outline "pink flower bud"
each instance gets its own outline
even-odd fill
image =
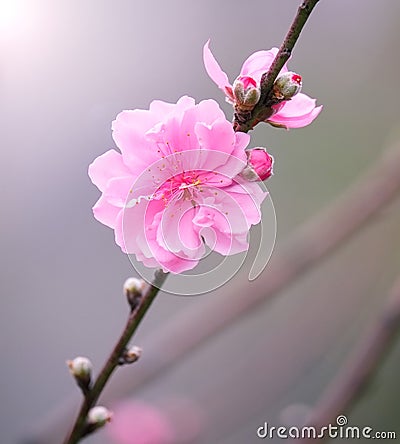
[[[242,177],[249,181],[263,181],[269,178],[273,173],[273,166],[274,160],[272,156],[267,152],[265,148],[261,147],[257,147],[246,151],[247,157],[247,165],[241,173]]]
[[[246,76],[239,76],[235,81],[233,85],[233,93],[236,107],[241,111],[251,111],[258,102],[260,98],[260,90],[256,82],[252,77]]]
[[[291,98],[300,92],[302,87],[302,77],[296,73],[288,71],[288,72],[281,74],[276,80],[274,84],[274,94],[276,98],[283,100],[287,100]]]

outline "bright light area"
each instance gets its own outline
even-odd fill
[[[0,26],[1,28],[9,26],[18,21],[18,17],[21,9],[21,3],[15,0],[0,0]]]
[[[28,23],[29,19],[27,12],[26,7],[22,1],[18,0],[0,0],[0,37],[12,37],[18,34],[25,29]]]

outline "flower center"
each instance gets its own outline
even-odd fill
[[[182,199],[193,200],[195,191],[201,191],[200,186],[202,182],[199,178],[199,173],[196,171],[191,171],[187,172],[184,172],[174,176],[165,181],[158,191],[157,194],[161,193],[161,197],[167,207],[169,202],[173,199]]]

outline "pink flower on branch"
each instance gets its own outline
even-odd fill
[[[211,52],[208,41],[205,45],[203,51],[203,59],[206,70],[209,76],[224,93],[228,101],[233,104],[241,106],[241,94],[238,99],[237,91],[241,92],[242,88],[248,96],[255,97],[255,91],[260,89],[261,76],[268,71],[278,51],[277,47],[267,51],[259,51],[252,54],[243,64],[239,75],[233,84],[230,83],[227,75],[221,68]],[[291,99],[282,101],[278,104],[273,106],[273,114],[266,121],[274,126],[286,128],[299,128],[309,125],[318,115],[322,109],[322,106],[316,107],[316,100],[302,93],[295,93]],[[301,86],[301,78],[298,74],[292,73],[289,80],[295,85]],[[280,75],[288,73],[288,69],[285,63]],[[250,110],[255,106],[254,100],[250,105]]]
[[[114,229],[116,242],[125,253],[132,254],[147,267],[160,267],[165,271],[179,273],[194,268],[206,253],[206,246],[224,256],[246,251],[248,247],[247,237],[251,225],[257,224],[261,217],[260,206],[267,193],[262,190],[258,184],[247,181],[240,174],[247,165],[246,149],[250,138],[247,134],[234,132],[215,100],[205,100],[196,105],[194,99],[184,96],[175,105],[153,100],[149,110],[122,111],[113,123],[113,137],[121,152],[110,150],[95,160],[89,167],[89,176],[103,194],[93,209],[95,217],[101,222]]]

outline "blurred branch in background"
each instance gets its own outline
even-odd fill
[[[385,354],[393,343],[400,329],[400,278],[397,279],[381,315],[374,326],[367,332],[353,352],[337,376],[328,387],[313,411],[306,425],[316,427],[317,431],[329,424],[336,425],[336,419],[339,415],[343,415],[360,397],[379,369]],[[304,444],[309,444],[317,442],[325,442],[329,437],[318,439],[306,439],[292,441]]]
[[[213,299],[195,303],[161,327],[157,331],[148,343],[148,348],[152,350],[151,355],[142,360],[141,366],[136,368],[133,376],[122,375],[106,390],[102,399],[105,403],[141,388],[147,383],[162,375],[176,364],[185,356],[230,325],[247,314],[291,284],[300,276],[338,248],[399,195],[400,187],[400,175],[397,168],[400,163],[400,141],[383,153],[382,157],[349,189],[339,199],[297,230],[287,242],[280,252],[273,256],[262,281],[259,279],[252,284],[252,292],[248,292],[242,297],[245,284],[238,286],[236,298],[219,290]],[[29,443],[53,443],[64,432],[74,409],[72,403],[66,403],[47,418],[37,429]]]

